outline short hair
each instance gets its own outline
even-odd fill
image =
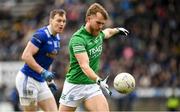
[[[109,16],[107,12],[102,5],[101,5],[97,3],[93,3],[88,9],[86,13],[86,17],[90,16],[91,15],[96,15],[97,12],[101,13],[103,16],[105,20],[107,20]]]
[[[56,14],[59,14],[61,16],[66,15],[66,11],[62,9],[55,9],[51,11],[50,14],[50,18],[53,19]]]

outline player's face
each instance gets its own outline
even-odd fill
[[[91,33],[93,33],[93,35],[98,35],[101,30],[102,30],[104,26],[106,21],[102,15],[101,13],[97,13],[96,15],[91,15],[89,19]]]
[[[56,14],[53,19],[50,19],[50,23],[52,27],[54,33],[62,33],[66,24],[66,16],[65,15],[61,16],[58,14]]]

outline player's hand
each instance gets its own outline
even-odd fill
[[[129,31],[124,28],[120,27],[118,27],[117,30],[119,31],[118,34],[125,35],[127,36],[129,33]]]
[[[108,76],[103,80],[99,78],[96,80],[96,82],[100,87],[101,89],[111,96],[112,92],[109,90],[109,86],[107,85],[107,81],[109,76]]]
[[[52,72],[51,72],[44,69],[43,70],[41,73],[42,76],[46,81],[51,82],[53,78],[54,80],[55,76]]]
[[[52,92],[53,93],[57,91],[58,90],[56,85],[53,79],[51,82],[47,82],[47,83],[49,87]]]

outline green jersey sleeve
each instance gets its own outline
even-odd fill
[[[101,30],[102,40],[106,39],[105,38],[105,35]]]
[[[85,46],[85,42],[83,38],[76,36],[72,38],[71,41],[72,51],[73,49],[74,54],[84,52],[86,52]]]

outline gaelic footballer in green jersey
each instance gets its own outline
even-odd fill
[[[104,33],[102,32],[101,31],[97,37],[92,37],[94,36],[89,33],[88,33],[84,27],[83,25],[72,37],[69,43],[70,63],[70,68],[66,76],[68,82],[76,84],[91,84],[96,83],[96,82],[85,75],[85,74],[82,70],[75,56],[76,53],[87,52],[89,59],[89,64],[92,69],[97,73],[99,69],[99,65],[100,57],[102,50],[102,46],[104,37]]]
[[[106,84],[107,78],[103,80],[98,76],[100,56],[102,52],[102,50],[103,40],[109,38],[118,33],[123,32],[126,36],[128,32],[126,29],[122,28],[107,28],[103,30],[103,26],[105,25],[107,18],[108,20],[108,15],[106,11],[100,4],[96,3],[94,3],[88,8],[85,21],[86,21],[85,25],[83,26],[77,31],[73,34],[69,43],[70,65],[69,71],[66,75],[66,80],[65,80],[63,89],[60,101],[59,111],[75,111],[79,104],[83,102],[85,106],[88,111],[109,111],[109,109],[107,101],[105,97],[102,92],[102,90],[111,95],[111,93],[108,88],[108,85]]]

